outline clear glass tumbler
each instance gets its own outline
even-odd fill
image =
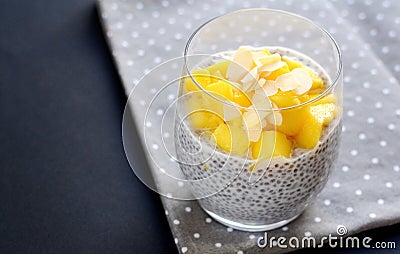
[[[323,188],[337,157],[341,130],[342,108],[342,63],[340,50],[336,42],[328,32],[310,20],[295,14],[271,9],[246,9],[220,16],[205,23],[192,34],[185,48],[185,59],[175,122],[175,145],[181,169],[187,180],[190,180],[192,191],[201,206],[212,218],[232,228],[248,231],[263,231],[283,226],[298,217]],[[312,79],[312,87],[306,92],[287,91],[271,91],[266,84],[278,84],[278,77],[272,78],[276,70],[265,68],[253,73],[233,60],[241,46],[244,52],[261,55],[267,60],[279,55],[281,71],[286,68],[291,73],[312,69],[307,80]],[[247,79],[241,80],[242,85],[233,82],[234,76],[244,72],[241,68],[247,70]],[[256,80],[251,91],[243,85],[252,78]],[[261,85],[261,77],[265,77]]]

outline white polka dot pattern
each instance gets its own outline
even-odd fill
[[[338,41],[343,52],[344,74],[344,121],[342,129],[343,135],[339,162],[326,187],[314,204],[310,206],[300,218],[285,227],[269,232],[271,236],[290,236],[326,235],[336,232],[337,225],[345,225],[351,234],[356,228],[370,228],[400,221],[396,208],[400,207],[400,201],[394,197],[392,193],[400,193],[400,168],[396,152],[400,150],[399,140],[400,108],[398,103],[400,71],[399,55],[400,33],[399,1],[373,1],[369,0],[327,1],[266,1],[262,0],[248,1],[217,1],[213,0],[199,1],[189,0],[135,1],[101,0],[100,5],[100,14],[105,30],[105,35],[108,40],[127,95],[137,83],[140,77],[162,62],[181,55],[186,41],[195,28],[212,17],[242,8],[263,7],[281,9],[298,13],[322,24]],[[256,246],[256,241],[261,233],[250,234],[225,227],[215,222],[204,213],[195,201],[178,201],[162,198],[176,243],[181,253],[211,253],[215,252],[244,253],[266,252]],[[150,131],[156,129],[158,119],[150,119],[145,126]],[[186,187],[185,183],[178,181],[175,186],[176,190],[184,191]],[[160,118],[165,112],[165,108],[157,108],[154,115]],[[163,149],[155,142],[151,147],[159,152]],[[176,97],[170,93],[165,99],[171,101]],[[170,78],[167,73],[160,79],[166,82]],[[301,51],[303,44],[299,41],[295,47]],[[167,166],[159,169],[161,173],[166,174]],[[171,133],[163,133],[166,138],[173,138]],[[145,106],[147,101],[141,100],[138,105]],[[284,43],[287,38],[281,37],[279,41]],[[290,32],[294,27],[283,27]],[[259,36],[268,36],[268,30]],[[278,24],[268,24],[269,28]],[[149,90],[149,94],[157,92]],[[219,36],[224,39],[224,33]],[[318,54],[318,48],[313,53]],[[310,36],[305,32],[304,37]]]

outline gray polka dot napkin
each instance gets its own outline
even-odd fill
[[[343,51],[344,73],[344,121],[341,147],[338,162],[325,188],[315,201],[297,220],[282,228],[269,232],[270,236],[300,237],[305,236],[313,236],[319,239],[330,234],[336,234],[338,225],[344,225],[348,230],[348,235],[373,228],[400,222],[400,160],[397,153],[400,149],[400,105],[399,101],[400,55],[398,48],[400,37],[399,1],[356,1],[352,0],[344,1],[262,1],[222,1],[210,0],[202,1],[156,0],[144,1],[100,0],[99,11],[107,38],[127,95],[135,85],[140,77],[162,62],[181,55],[189,35],[200,25],[212,17],[239,9],[260,7],[279,9],[294,12],[309,18],[322,25],[337,39]],[[263,233],[249,233],[232,230],[212,220],[201,210],[196,201],[179,201],[162,197],[165,211],[179,251],[185,253],[259,253],[267,251],[257,246],[257,240]],[[183,193],[188,191],[183,184],[178,184],[173,188]],[[291,250],[275,247],[268,251],[278,253]],[[135,117],[141,118],[142,109],[134,108]],[[165,185],[162,179],[155,173],[155,181]],[[168,164],[172,169],[178,169],[176,164]],[[143,134],[142,126],[138,125],[139,131]],[[150,164],[154,171],[159,169]]]

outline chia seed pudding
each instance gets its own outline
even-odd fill
[[[299,216],[322,189],[326,183],[337,157],[341,130],[341,109],[337,105],[337,113],[323,129],[319,140],[313,148],[309,149],[298,147],[293,147],[289,158],[282,156],[274,156],[263,163],[257,164],[258,161],[251,157],[251,152],[244,156],[240,156],[228,153],[216,145],[207,133],[192,129],[186,120],[182,119],[178,112],[176,119],[175,137],[178,157],[181,169],[187,180],[191,180],[190,184],[194,195],[203,209],[216,220],[237,229],[244,229],[248,231],[256,231],[267,229],[269,224],[272,228],[283,225]],[[272,53],[278,53],[283,56],[297,60],[317,73],[326,87],[331,83],[330,78],[320,65],[311,59],[296,51],[285,48],[276,47],[267,49]],[[220,60],[222,56],[228,59],[232,57],[233,52],[224,52],[207,62],[200,63],[198,67],[204,68]]]

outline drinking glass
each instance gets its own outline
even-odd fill
[[[342,108],[342,66],[341,53],[337,43],[329,33],[311,20],[289,12],[270,9],[247,9],[234,12],[209,20],[194,31],[186,45],[184,53],[185,61],[180,88],[175,121],[175,146],[181,169],[186,178],[190,181],[192,192],[205,212],[217,221],[236,229],[248,231],[264,231],[283,226],[298,217],[315,198],[324,186],[337,158],[341,130]],[[233,104],[205,89],[199,80],[209,76],[198,72],[194,74],[193,70],[230,60],[233,52],[242,46],[250,46],[255,49],[266,48],[273,52],[299,60],[306,66],[310,67],[323,79],[325,86],[322,92],[299,104],[285,107],[271,107],[271,101],[265,96],[265,105],[256,107]],[[311,122],[305,121],[301,114],[313,106],[330,102],[335,106],[335,115],[327,125],[323,127],[316,145],[307,149],[298,147],[293,149],[290,158],[279,156],[269,157],[262,160],[252,158],[251,149],[245,151],[242,147],[244,140],[249,143],[249,138],[238,137],[235,127],[230,128],[230,148],[226,150],[218,148],[216,134],[218,126],[225,123],[223,110],[231,109],[243,113],[255,113],[259,119],[269,115],[269,124],[262,123],[262,130],[282,130],[278,122],[284,121],[286,127],[295,129],[302,125],[303,131],[313,133],[313,126]],[[274,136],[269,144],[274,150],[278,138]],[[288,131],[287,137],[290,142],[297,138]],[[221,77],[219,75],[210,77],[216,82],[220,81]],[[188,81],[193,86],[190,92],[187,88]],[[242,127],[249,135],[250,129],[246,126]],[[316,138],[310,134],[310,139]],[[235,91],[240,90],[234,86]]]

